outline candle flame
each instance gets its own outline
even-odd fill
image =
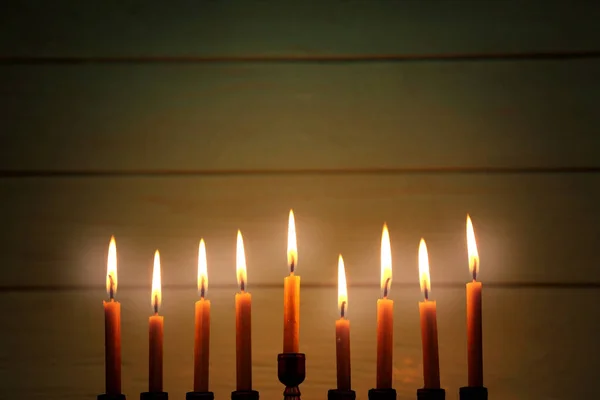
[[[383,298],[387,298],[391,287],[392,277],[392,260],[389,234],[387,224],[384,223],[381,242],[381,289],[383,293]]]
[[[243,240],[242,236],[241,231],[238,230],[237,236],[236,255],[236,269],[237,281],[241,292],[244,292],[246,290],[247,280],[247,275],[245,254]]]
[[[208,287],[207,261],[205,244],[204,239],[201,239],[199,244],[198,263],[198,289],[200,293],[201,298],[204,298]]]
[[[346,278],[344,262],[341,253],[338,259],[338,306],[340,313],[341,318],[345,318],[345,314],[347,313],[348,305],[348,299]]]
[[[479,271],[479,258],[474,231],[473,225],[470,217],[467,213],[466,231],[467,239],[468,256],[469,270],[475,282],[477,275]]]
[[[160,255],[158,250],[156,250],[154,256],[153,275],[152,280],[151,303],[154,309],[156,315],[161,304],[162,297],[161,288],[161,276]]]
[[[431,291],[431,287],[428,256],[427,247],[424,239],[422,238],[419,245],[418,256],[418,262],[420,281],[420,286],[421,290],[424,295],[425,299],[427,300]]]
[[[107,263],[106,285],[106,289],[110,299],[113,300],[116,293],[118,280],[117,279],[117,262],[116,241],[113,235],[110,240],[108,252]]]
[[[297,269],[298,257],[297,246],[296,233],[295,222],[293,210],[290,210],[288,222],[288,246],[287,253],[288,263],[290,274],[294,274],[296,267]]]

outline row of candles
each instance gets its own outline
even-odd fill
[[[384,223],[381,244],[381,297],[377,302],[377,348],[376,389],[392,389],[393,373],[393,333],[394,303],[389,297],[392,280],[392,262],[389,231]],[[471,217],[467,215],[466,230],[469,268],[473,281],[466,284],[467,314],[468,387],[483,387],[482,326],[481,296],[482,284],[476,280],[479,267],[479,259]],[[252,390],[251,294],[247,290],[246,262],[242,234],[238,230],[236,252],[236,275],[240,291],[235,296],[236,340],[236,388],[239,392]],[[121,395],[121,352],[120,303],[114,300],[117,289],[117,266],[116,243],[113,236],[109,245],[106,284],[109,300],[104,302],[105,322],[105,390],[108,395]],[[425,299],[419,303],[423,358],[424,389],[440,389],[440,382],[436,302],[429,299],[431,288],[428,254],[425,240],[421,239],[418,251],[418,262],[420,286]],[[193,384],[194,392],[209,392],[210,302],[206,297],[208,280],[205,242],[202,238],[199,245],[198,266],[198,287],[200,299],[195,303],[194,376]],[[299,353],[299,327],[300,277],[296,273],[298,258],[294,215],[291,209],[288,222],[288,256],[289,276],[284,278],[284,306],[283,353]],[[161,301],[161,280],[160,257],[157,249],[154,258],[151,298],[154,313],[149,319],[149,393],[163,392],[163,338],[164,318],[158,314]],[[348,299],[345,269],[343,259],[339,254],[338,263],[338,305],[340,317],[335,323],[337,379],[337,389],[346,391],[351,389],[350,344],[350,322],[347,317]]]

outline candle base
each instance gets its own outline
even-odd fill
[[[258,400],[259,398],[259,391],[250,390],[248,391],[233,391],[231,394],[231,400]]]
[[[140,394],[140,400],[168,400],[168,393],[166,392],[144,392]]]
[[[355,391],[351,390],[343,390],[333,389],[328,391],[328,397],[327,395],[328,400],[354,400],[356,399],[356,395]]]
[[[417,390],[417,399],[420,400],[445,400],[445,390],[443,389],[438,389],[422,388]]]
[[[190,392],[186,393],[186,400],[214,400],[214,393],[212,392]]]
[[[126,400],[126,396],[123,394],[118,394],[114,395],[110,394],[101,394],[97,396],[97,400]]]
[[[460,400],[488,400],[488,392],[487,388],[483,387],[461,387],[459,390],[459,396]]]
[[[305,380],[306,367],[305,369],[305,354],[301,353],[283,353],[278,355],[278,378],[280,382],[286,386],[286,387],[283,393],[285,400],[300,400],[301,393],[298,386]]]
[[[371,400],[396,400],[396,390],[392,388],[388,388],[390,389],[370,389],[368,393],[368,399]]]

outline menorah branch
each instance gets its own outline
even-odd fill
[[[278,355],[278,377],[280,382],[286,386],[286,387],[283,393],[285,400],[300,400],[301,393],[298,386],[304,381],[306,371],[305,358],[305,354],[301,353],[283,353]]]

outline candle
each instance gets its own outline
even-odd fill
[[[421,290],[424,296],[424,301],[418,303],[419,305],[423,359],[424,388],[431,389],[440,389],[439,360],[436,309],[436,302],[428,300],[431,289],[428,254],[425,241],[421,238],[418,254],[418,264]]]
[[[163,332],[164,318],[157,313],[161,304],[161,278],[160,259],[159,250],[155,251],[154,260],[151,297],[151,303],[155,314],[149,317],[149,392],[162,392],[163,386]]]
[[[391,286],[392,276],[392,263],[389,232],[386,224],[384,224],[381,245],[381,281],[382,297],[377,302],[377,360],[376,389],[387,389],[392,388],[393,340],[393,301],[388,298],[389,291]]]
[[[479,258],[474,231],[470,216],[467,214],[467,240],[469,268],[473,281],[466,284],[467,296],[467,336],[468,358],[468,386],[475,387],[483,387],[483,363],[482,340],[482,284],[476,280],[479,269]]]
[[[295,271],[297,267],[298,255],[297,250],[295,224],[293,210],[290,210],[288,224],[288,248],[287,252],[289,269],[290,275],[284,279],[284,332],[283,353],[299,353],[299,309],[300,287],[300,276],[295,275]]]
[[[208,392],[209,380],[209,354],[210,332],[210,301],[205,299],[206,292],[208,287],[207,264],[205,243],[202,238],[199,245],[198,268],[198,289],[200,293],[200,299],[195,304],[195,329],[194,352],[194,392]]]
[[[251,326],[251,294],[246,292],[247,282],[247,276],[245,255],[242,234],[238,229],[237,240],[236,263],[236,272],[238,284],[240,288],[240,292],[235,295],[236,323],[236,387],[237,391],[248,391],[252,390]]]
[[[337,376],[337,390],[350,391],[351,389],[350,345],[350,324],[346,316],[348,305],[348,300],[346,278],[343,258],[339,254],[338,265],[338,306],[340,314],[340,318],[336,322],[336,354]]]
[[[116,244],[114,236],[110,240],[108,253],[106,283],[106,287],[109,297],[109,302],[103,301],[105,320],[105,390],[106,394],[113,395],[121,394],[121,327],[120,323],[121,317],[120,303],[114,300],[117,288],[117,263]]]

